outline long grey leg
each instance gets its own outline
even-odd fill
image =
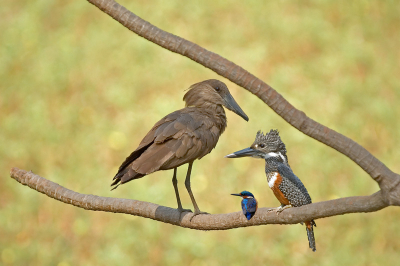
[[[177,185],[178,182],[176,177],[177,175],[177,168],[174,168],[174,172],[173,176],[172,181],[174,188],[176,196],[178,206],[178,210],[181,212],[186,212],[184,211],[191,212],[191,210],[189,209],[183,209],[182,206],[181,202]]]
[[[191,173],[193,162],[190,162],[188,168],[187,175],[185,181],[185,185],[188,192],[191,198],[192,202],[193,205],[195,210],[194,214],[191,219],[193,219],[193,217],[199,214],[208,214],[205,212],[201,212],[197,204],[192,192],[191,187],[190,181]]]

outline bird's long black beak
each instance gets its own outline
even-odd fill
[[[237,196],[242,196],[239,194],[232,194],[230,195]]]
[[[245,148],[245,149],[235,152],[231,154],[229,154],[224,157],[229,158],[235,158],[246,157],[250,157],[255,155],[258,154],[258,151],[251,148]]]
[[[232,111],[243,118],[244,120],[249,121],[249,120],[248,116],[247,116],[236,102],[232,96],[228,93],[223,97],[225,102],[225,107],[230,110]]]

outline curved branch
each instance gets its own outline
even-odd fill
[[[347,137],[313,120],[305,115],[305,113],[297,109],[293,106],[277,92],[267,84],[239,66],[222,57],[178,36],[173,35],[158,28],[137,16],[113,0],[87,0],[127,28],[142,37],[164,48],[187,57],[210,69],[240,86],[246,89],[258,97],[286,121],[294,127],[305,134],[335,149],[351,159],[356,163],[374,179],[379,185],[384,195],[385,201],[390,205],[396,205],[400,206],[400,176],[394,173],[375,157],[359,144]]]
[[[81,194],[65,188],[44,178],[27,171],[14,168],[10,172],[11,177],[22,184],[27,186],[50,197],[65,203],[88,210],[130,214],[133,215],[148,218],[183,227],[200,230],[224,230],[241,227],[270,224],[294,224],[309,220],[339,215],[348,213],[371,212],[377,211],[388,206],[385,202],[380,191],[370,196],[363,196],[344,198],[311,204],[296,208],[291,208],[286,210],[279,215],[274,212],[267,212],[268,208],[260,208],[252,219],[248,221],[241,212],[230,213],[226,214],[202,215],[197,216],[191,221],[192,213],[183,213],[182,215],[175,209],[158,205],[152,203],[135,200],[116,198],[101,197],[93,195]]]

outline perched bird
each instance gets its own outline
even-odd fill
[[[259,131],[254,142],[250,147],[233,153],[226,156],[228,158],[252,157],[265,159],[265,170],[269,186],[278,200],[280,201],[281,205],[280,207],[272,209],[270,210],[276,210],[278,214],[288,207],[298,207],[312,203],[311,198],[307,190],[301,181],[293,172],[288,163],[285,144],[282,141],[277,130],[272,130],[265,135]],[[305,222],[310,248],[314,251],[316,251],[314,234],[313,231],[313,226],[317,226],[313,220]]]
[[[245,191],[240,192],[242,193],[236,194],[230,194],[234,196],[238,196],[242,197],[241,205],[242,207],[243,213],[247,219],[248,220],[249,220],[254,216],[256,212],[258,207],[258,203],[254,196],[251,192]]]
[[[169,114],[156,123],[142,140],[137,148],[126,159],[119,168],[118,172],[114,177],[112,185],[114,190],[120,185],[135,179],[141,178],[156,171],[163,170],[174,169],[172,181],[177,199],[179,212],[190,211],[183,209],[181,203],[177,186],[177,180],[176,175],[177,167],[187,163],[189,164],[185,182],[185,186],[190,196],[195,210],[194,215],[202,213],[197,204],[191,190],[190,179],[192,166],[195,159],[200,159],[207,154],[211,152],[216,145],[220,136],[224,131],[227,125],[227,120],[223,106],[237,114],[248,122],[248,117],[237,104],[224,83],[214,79],[210,79],[195,84],[191,86],[183,98],[186,104],[186,107]]]

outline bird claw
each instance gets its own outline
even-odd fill
[[[270,212],[275,211],[277,214],[278,215],[284,210],[288,208],[290,208],[293,206],[289,205],[284,205],[283,207],[281,206],[274,208],[267,209],[267,212]]]
[[[288,208],[290,208],[293,206],[291,205],[284,205],[286,206],[281,207],[283,206],[278,206],[280,207],[276,208],[276,212],[278,216],[283,210],[284,210]]]
[[[210,213],[199,211],[195,211],[193,215],[190,219],[190,223],[194,217],[201,214],[208,214]]]

